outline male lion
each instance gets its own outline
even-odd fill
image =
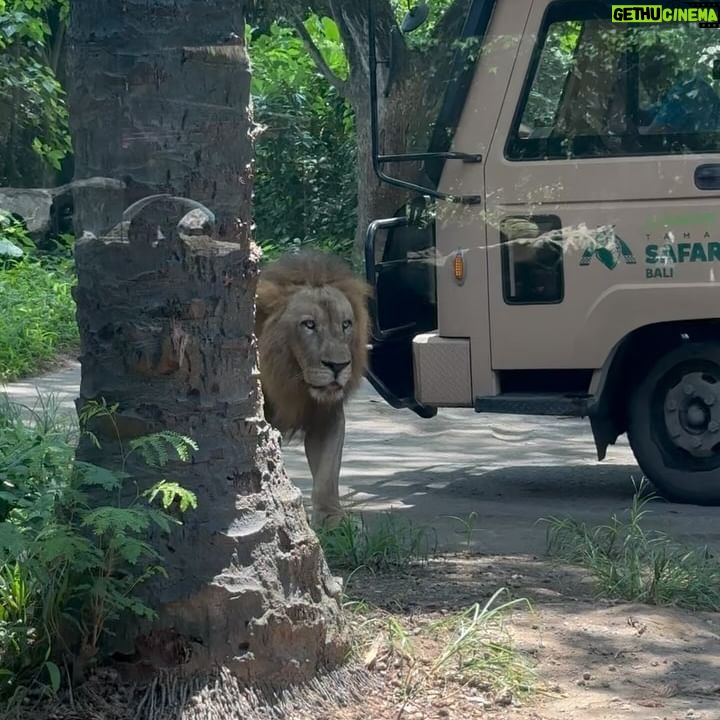
[[[336,520],[343,515],[339,500],[339,478],[345,434],[344,404],[360,383],[366,370],[369,321],[367,306],[368,285],[356,277],[344,260],[326,253],[312,250],[283,256],[262,268],[257,286],[256,325],[261,383],[265,402],[265,414],[268,421],[288,439],[299,433],[303,434],[305,453],[313,478],[312,504],[314,525]]]

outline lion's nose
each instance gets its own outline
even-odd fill
[[[339,362],[322,361],[323,365],[331,369],[336,378],[342,370],[350,364],[350,361],[343,362]]]

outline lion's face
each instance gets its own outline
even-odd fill
[[[350,301],[338,290],[330,286],[321,288],[308,287],[300,289],[292,295],[280,320],[285,329],[284,336],[298,365],[310,396],[318,402],[329,403],[342,401],[346,386],[353,375],[352,358],[352,345],[355,318]]]

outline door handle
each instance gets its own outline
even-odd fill
[[[694,174],[694,179],[696,187],[701,190],[715,190],[720,189],[720,163],[715,163],[711,164],[704,164],[697,167]]]

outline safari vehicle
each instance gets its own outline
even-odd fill
[[[389,404],[430,418],[442,407],[473,407],[477,412],[588,417],[592,428],[599,461],[624,432],[643,472],[668,501],[720,505],[720,111],[720,32],[691,22],[613,23],[610,3],[593,0],[471,0],[462,38],[474,38],[488,51],[451,80],[438,122],[451,129],[449,142],[431,145],[426,154],[391,156],[392,148],[379,148],[377,68],[376,31],[370,18],[372,145],[376,172],[382,180],[412,190],[411,200],[392,217],[373,221],[367,230],[365,259],[373,324],[368,379]],[[693,87],[660,123],[657,84],[675,85],[696,77],[706,94]],[[423,161],[423,180],[420,185],[389,176],[384,166],[400,160]]]

